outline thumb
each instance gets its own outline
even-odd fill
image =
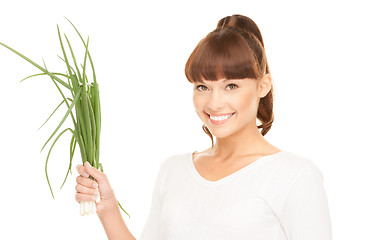
[[[91,166],[87,160],[84,164],[86,172],[91,176],[98,182],[103,182],[105,177],[103,173],[97,169]]]

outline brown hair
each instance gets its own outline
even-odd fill
[[[212,81],[224,78],[227,79],[240,79],[247,78],[258,79],[262,78],[265,74],[270,73],[265,52],[264,45],[261,33],[255,22],[246,16],[238,15],[232,15],[221,19],[218,23],[216,28],[200,41],[189,57],[185,67],[185,74],[189,82],[202,82],[202,79]],[[262,124],[256,128],[262,128],[261,133],[264,136],[270,129],[274,120],[273,109],[273,85],[266,96],[260,99],[258,108],[257,117]],[[212,143],[212,147],[214,146],[212,134],[204,124],[202,127],[204,131],[211,139]]]

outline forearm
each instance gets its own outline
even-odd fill
[[[131,234],[126,225],[119,210],[118,205],[119,204],[114,204],[113,208],[106,213],[102,215],[98,215],[101,222],[103,226],[109,240],[136,240],[134,236]]]

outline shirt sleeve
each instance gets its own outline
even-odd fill
[[[292,186],[284,205],[280,214],[280,219],[285,232],[289,240],[332,240],[332,233],[330,216],[327,197],[323,182],[323,177],[322,173],[316,165],[312,163],[313,164],[307,166]]]
[[[161,164],[159,170],[158,174],[155,180],[152,196],[151,204],[150,208],[150,212],[140,237],[139,240],[160,240],[160,219],[162,203],[161,191],[164,178],[163,164]]]

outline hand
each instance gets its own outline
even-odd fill
[[[100,216],[109,211],[112,211],[118,203],[116,199],[112,188],[108,180],[106,175],[102,172],[93,167],[87,162],[83,165],[78,165],[76,168],[80,175],[76,179],[77,184],[75,188],[76,192],[75,198],[77,202],[86,201],[97,201],[96,206],[96,213]],[[96,181],[89,178],[91,175]],[[98,201],[99,199],[100,196],[100,201]]]

